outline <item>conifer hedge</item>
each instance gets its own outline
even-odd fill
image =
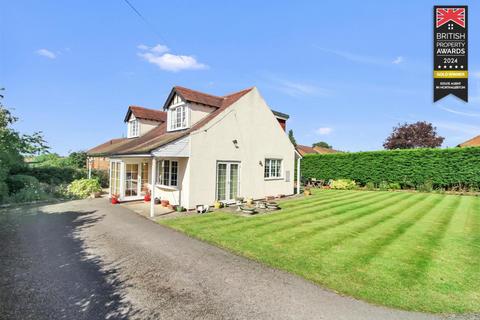
[[[381,151],[331,154],[307,154],[301,161],[302,178],[331,179],[352,179],[361,185],[371,182],[377,184],[384,182],[393,183],[398,183],[404,188],[413,188],[426,183],[431,183],[434,188],[441,188],[450,189],[454,187],[471,188],[479,189],[480,185],[480,146],[470,148],[389,150]]]

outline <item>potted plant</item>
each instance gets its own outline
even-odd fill
[[[162,203],[161,202],[160,198],[157,198],[157,196],[154,200],[154,204],[158,205],[158,204]]]
[[[238,205],[242,205],[243,201],[244,201],[244,197],[236,197],[236,204]]]
[[[118,204],[119,202],[118,197],[119,199],[119,195],[117,194],[113,194],[111,198],[111,203],[114,204]]]
[[[163,207],[167,207],[169,205],[169,201],[167,200],[161,200],[161,204]]]
[[[267,207],[267,205],[265,201],[258,201],[257,204],[257,208],[262,209],[266,209]]]
[[[151,197],[150,192],[147,192],[144,197],[144,201],[146,202],[150,202],[151,201]]]

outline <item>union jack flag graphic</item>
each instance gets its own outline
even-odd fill
[[[436,11],[436,26],[437,28],[451,21],[455,23],[464,28],[465,28],[465,9],[463,8],[437,8]]]

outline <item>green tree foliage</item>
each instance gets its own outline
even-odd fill
[[[10,110],[4,106],[2,102],[3,96],[0,94],[0,202],[3,202],[7,198],[9,191],[7,179],[12,170],[17,170],[24,166],[23,157],[32,155],[47,151],[49,148],[46,143],[41,132],[36,132],[31,135],[22,134],[12,128],[12,126],[18,119],[14,116],[12,114]]]
[[[303,178],[330,179],[351,179],[363,186],[370,183],[378,186],[382,183],[399,183],[402,188],[417,188],[426,184],[431,184],[436,189],[440,188],[449,189],[457,187],[478,189],[480,185],[480,148],[426,149],[417,149],[382,151],[332,154],[313,154],[305,155],[301,162]]]
[[[296,140],[294,136],[293,130],[291,128],[288,132],[288,136],[292,144],[295,146],[297,145]]]
[[[322,141],[312,144],[312,147],[318,147],[332,149],[332,146],[328,144],[328,143],[324,141]]]

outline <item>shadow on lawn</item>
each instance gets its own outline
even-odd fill
[[[103,218],[93,211],[84,212],[78,211],[71,211],[55,213],[47,213],[36,207],[27,207],[0,213],[0,295],[0,319],[127,319],[138,313],[124,298],[123,290],[124,282],[118,279],[117,269],[104,266],[98,257],[89,256],[85,250],[85,243],[79,236],[79,231],[92,226]]]

